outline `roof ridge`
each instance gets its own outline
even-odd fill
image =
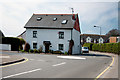
[[[72,14],[32,14],[35,15],[74,15]]]
[[[83,35],[89,35],[100,36],[99,34],[80,34]],[[105,35],[100,35],[103,36],[107,36]]]

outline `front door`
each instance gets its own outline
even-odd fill
[[[45,53],[48,53],[49,51],[49,45],[45,45]]]

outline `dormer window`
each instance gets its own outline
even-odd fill
[[[61,24],[67,24],[68,20],[63,20]]]
[[[43,17],[37,17],[37,21],[40,21],[42,18]]]
[[[53,18],[53,21],[56,21],[57,19],[58,18]]]

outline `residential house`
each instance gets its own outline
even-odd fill
[[[5,37],[2,31],[0,29],[0,50],[9,50],[10,52],[11,48],[11,45],[9,44],[3,44],[2,39],[4,37]]]
[[[116,43],[120,42],[120,37],[119,36],[117,37],[109,37],[109,43]]]
[[[105,35],[101,35],[93,34],[82,34],[80,35],[81,37],[81,44],[83,45],[85,43],[105,43],[109,42],[109,38]]]
[[[79,54],[81,49],[80,42],[80,32],[81,34],[79,24],[78,14],[33,14],[31,18],[29,20],[24,27],[25,29],[26,27],[26,42],[30,44],[30,48],[33,49],[39,49],[41,46],[43,49],[43,51],[47,53],[50,50],[56,51],[58,50],[64,52],[68,52],[71,48],[71,53],[74,54]],[[71,41],[72,43],[72,48],[71,45]]]
[[[25,40],[26,36],[26,31],[25,31],[16,37],[21,38]]]
[[[0,29],[0,44],[2,44],[2,37],[5,37],[2,31]]]

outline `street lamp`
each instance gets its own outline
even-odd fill
[[[93,26],[96,27],[100,28],[100,38],[101,38],[101,27],[99,26]],[[101,39],[100,39],[100,43],[101,43]]]

